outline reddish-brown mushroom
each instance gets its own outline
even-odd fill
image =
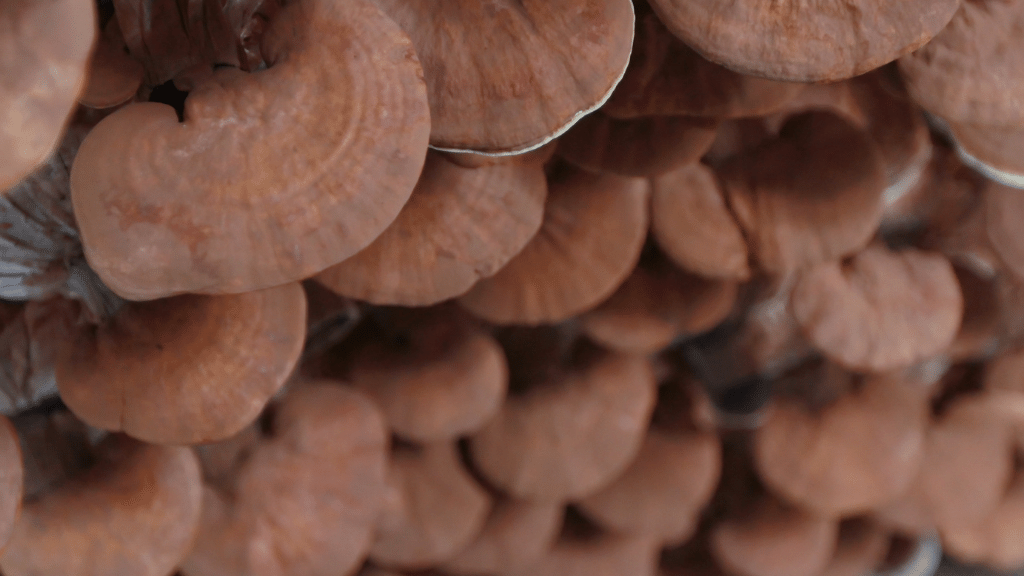
[[[536,561],[523,567],[501,572],[505,576],[623,576],[656,576],[659,549],[656,541],[649,538],[602,533],[594,534],[589,533],[582,535],[564,534],[558,543],[546,554]]]
[[[890,543],[889,533],[875,523],[861,518],[855,518],[841,522],[835,552],[820,576],[863,576],[870,573],[881,565],[887,554]]]
[[[1004,127],[994,127],[965,124],[952,124],[949,130],[958,154],[964,162],[993,181],[1019,189],[1024,188],[1024,130],[1016,126]]]
[[[503,497],[495,502],[480,532],[472,542],[453,557],[440,565],[445,572],[458,575],[496,574],[523,568],[539,559],[553,547],[559,534],[564,514],[564,505],[559,502],[542,502]]]
[[[1024,280],[1024,240],[1021,236],[1019,227],[1014,224],[1024,212],[1024,201],[1022,192],[996,183],[989,183],[984,192],[983,209],[983,220],[987,239],[1002,265],[1019,280]]]
[[[1024,528],[1024,476],[1018,472],[1005,492],[996,508],[976,525],[949,526],[942,534],[944,549],[952,556],[964,561],[983,564],[1004,571],[1018,570],[1024,563],[1024,543],[1019,536]]]
[[[370,245],[353,256],[325,270],[316,279],[339,294],[375,303],[412,306],[433,304],[462,294],[481,278],[493,275],[524,247],[541,226],[547,187],[539,158],[507,161],[474,168],[460,167],[443,154],[431,153],[428,157],[413,194],[394,222]]]
[[[99,123],[84,141],[71,172],[72,198],[88,261],[111,290],[130,300],[150,299],[188,292],[235,293],[270,287],[309,277],[363,249],[388,226],[408,199],[425,159],[429,120],[421,69],[406,35],[369,0],[338,2],[303,0],[286,5],[272,17],[261,43],[268,68],[251,74],[232,68],[220,69],[198,84],[185,101],[183,123],[170,106],[152,102],[127,105]]]

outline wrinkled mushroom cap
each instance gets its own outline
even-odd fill
[[[429,121],[420,67],[407,36],[369,1],[302,0],[279,10],[261,42],[269,68],[250,74],[231,68],[217,70],[188,95],[181,124],[170,106],[150,102],[128,105],[101,121],[82,144],[71,174],[72,198],[88,261],[111,290],[130,300],[152,299],[186,292],[233,293],[256,290],[306,278],[350,256],[366,246],[390,224],[409,197],[424,162]]]

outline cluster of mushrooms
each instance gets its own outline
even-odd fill
[[[833,2],[671,0],[5,0],[0,12],[0,236],[0,463],[0,571],[5,576],[854,576],[897,569],[928,541],[963,562],[1009,570],[1024,565],[1024,125],[1024,0],[845,0]]]

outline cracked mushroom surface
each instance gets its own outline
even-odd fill
[[[416,0],[377,0],[378,4],[410,35],[423,66],[430,104],[431,144],[434,148],[496,154],[524,152],[542,146],[566,130],[582,116],[599,107],[616,86],[628,63],[633,37],[633,9],[630,0],[486,0],[468,3],[457,0],[423,3]]]
[[[130,300],[152,299],[183,293],[237,293],[275,286],[306,278],[358,252],[376,238],[397,216],[417,181],[426,154],[429,120],[422,72],[408,37],[369,0],[338,3],[325,0],[301,0],[283,7],[272,17],[260,42],[268,68],[248,74],[232,67],[220,69],[198,83],[185,100],[181,123],[171,106],[152,102],[131,104],[103,119],[82,143],[71,173],[72,199],[89,263],[114,292]]]

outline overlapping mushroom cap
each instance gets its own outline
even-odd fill
[[[320,0],[301,0],[275,13],[260,46],[269,68],[249,74],[229,67],[215,72],[188,95],[181,124],[171,107],[156,103],[131,104],[103,120],[85,139],[71,173],[72,198],[88,260],[109,288],[127,299],[151,299],[185,292],[235,293],[279,285],[313,275],[364,248],[390,224],[409,197],[425,158],[429,121],[422,73],[408,37],[385,15],[367,0],[337,3]]]

